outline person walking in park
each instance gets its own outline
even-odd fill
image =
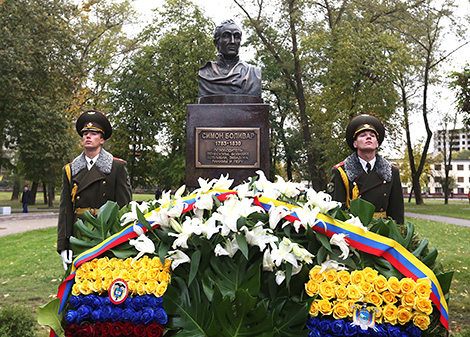
[[[348,145],[354,152],[342,162],[334,166],[332,170],[332,177],[327,189],[333,199],[343,203],[343,208],[349,208],[351,201],[359,197],[375,205],[375,217],[390,217],[400,224],[404,224],[404,203],[400,177],[398,168],[392,165],[385,159],[376,153],[378,148],[384,140],[385,129],[382,123],[377,117],[367,114],[362,114],[352,118],[346,129],[346,140]]]
[[[131,201],[132,195],[129,176],[127,170],[125,160],[114,158],[110,153],[103,149],[103,144],[112,134],[111,124],[104,114],[96,110],[87,110],[80,115],[76,122],[76,129],[82,140],[84,151],[70,163],[63,167],[63,178],[59,209],[57,249],[62,258],[65,270],[72,261],[73,252],[71,249],[69,240],[71,236],[76,236],[76,230],[73,224],[87,211],[96,216],[97,210],[109,200],[117,202],[121,208]]]
[[[28,186],[25,186],[24,189],[21,200],[23,207],[22,213],[28,213],[28,206],[31,200],[31,193]]]

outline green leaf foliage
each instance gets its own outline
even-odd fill
[[[49,327],[53,329],[56,334],[60,337],[64,337],[64,330],[62,327],[61,322],[64,314],[63,310],[61,314],[59,314],[60,300],[61,299],[57,298],[38,308],[38,323]]]

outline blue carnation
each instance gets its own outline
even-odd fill
[[[91,319],[95,322],[103,322],[103,314],[101,309],[95,309],[91,314]]]
[[[93,310],[91,306],[85,305],[81,305],[77,310],[78,314],[80,318],[80,321],[87,320],[85,319],[89,318]]]
[[[82,301],[83,297],[84,296],[80,295],[78,296],[71,296],[69,300],[69,303],[75,308],[76,308],[80,307],[83,303]]]
[[[344,320],[340,319],[336,320],[334,320],[331,325],[331,329],[334,336],[344,336],[344,332],[345,324]]]
[[[406,329],[406,331],[410,337],[421,337],[421,328],[420,330],[417,326],[411,325]]]
[[[308,335],[308,337],[322,337],[322,334],[315,328],[311,329],[311,330]]]
[[[349,324],[345,324],[344,331],[344,336],[351,337],[351,336],[355,336],[358,332],[358,326],[353,323],[347,323]]]
[[[319,323],[319,319],[316,317],[312,317],[308,319],[307,324],[308,329],[312,330],[313,329],[317,327]]]
[[[324,319],[319,322],[318,328],[322,333],[323,335],[328,332],[329,332],[331,323],[329,320]]]
[[[153,320],[158,323],[162,325],[166,324],[168,321],[168,316],[166,312],[163,308],[156,308],[154,311],[154,313]]]
[[[77,310],[69,310],[65,315],[65,320],[69,323],[76,324],[80,323],[80,316]]]

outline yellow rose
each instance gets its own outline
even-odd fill
[[[431,284],[430,280],[426,278],[427,279],[418,279],[416,283],[416,284],[415,292],[418,297],[430,298],[429,297],[431,293]]]
[[[320,274],[319,273],[320,269],[321,271],[321,266],[316,266],[312,268],[309,273],[309,279],[317,281],[319,283],[324,281],[325,274],[324,272]]]
[[[375,314],[376,323],[381,323],[379,324],[383,323],[383,312],[382,307],[377,307],[376,310],[376,316]]]
[[[160,270],[164,267],[159,257],[154,257],[153,259],[152,257],[151,263],[152,267]]]
[[[415,325],[422,330],[426,330],[429,326],[430,322],[430,317],[424,314],[418,313],[419,314],[415,314],[413,318],[413,324]]]
[[[312,280],[309,280],[305,285],[305,289],[308,296],[312,297],[318,294],[319,289],[319,285],[316,281]]]
[[[124,261],[123,265],[124,269],[129,270],[132,268],[132,258],[128,258],[125,260]]]
[[[107,257],[103,257],[105,258],[100,258],[97,262],[98,268],[102,270],[109,268],[109,258]]]
[[[416,297],[415,300],[414,309],[415,309],[427,315],[429,315],[433,312],[432,303],[429,299],[420,297]]]
[[[88,295],[92,293],[93,291],[93,285],[90,281],[86,280],[84,280],[84,281],[80,283],[80,287],[79,288],[81,293],[85,295]]]
[[[378,271],[373,269],[369,267],[367,267],[363,270],[364,274],[365,282],[373,283],[374,279],[377,277],[378,273]]]
[[[128,271],[124,269],[122,270],[121,270],[119,274],[119,278],[124,279],[126,282],[130,280],[131,275],[130,275],[129,271]]]
[[[90,266],[89,262],[85,262],[87,263],[83,263],[79,268],[83,270],[85,272],[91,271],[90,270]]]
[[[360,294],[366,295],[372,292],[374,289],[372,284],[364,281],[358,284],[359,291],[362,293]]]
[[[159,284],[157,281],[153,280],[148,280],[145,284],[145,290],[147,293],[148,294],[152,294],[156,291]]]
[[[398,308],[397,319],[399,324],[403,325],[407,323],[411,320],[412,316],[412,313],[405,307],[400,307]]]
[[[360,291],[358,286],[355,284],[351,284],[347,286],[348,294],[348,299],[354,300],[356,301],[361,300],[363,296],[362,295]]]
[[[114,257],[110,259],[108,263],[110,269],[118,269],[118,259]]]
[[[377,292],[381,293],[388,289],[388,282],[386,278],[382,275],[378,275],[374,280],[373,283],[375,288]]]
[[[107,279],[112,279],[112,272],[110,268],[108,268],[106,269],[101,271],[100,275],[102,279],[102,280]]]
[[[351,277],[349,272],[345,270],[344,270],[337,272],[337,282],[342,285],[347,286],[350,282]]]
[[[385,322],[393,325],[397,323],[398,308],[394,305],[392,304],[388,304],[383,307],[383,317]]]
[[[413,308],[415,301],[416,296],[413,294],[406,294],[402,296],[401,300],[401,304],[405,307],[409,309]]]
[[[111,273],[111,278],[114,280],[118,278],[119,278],[119,276],[121,272],[121,270],[119,269],[113,269]]]
[[[340,300],[346,300],[348,295],[348,293],[347,289],[345,285],[337,285],[335,289],[336,298]]]
[[[335,287],[333,284],[326,282],[321,282],[319,288],[319,292],[320,296],[324,299],[333,299],[335,296]]]
[[[318,304],[315,300],[314,303],[313,301],[309,310],[309,314],[311,317],[315,317],[318,316],[319,311],[318,306]]]
[[[130,280],[134,281],[138,281],[138,272],[137,270],[131,269],[130,272]]]
[[[147,279],[150,280],[156,280],[157,282],[158,278],[159,270],[155,268],[152,268],[147,270]]]
[[[158,297],[162,297],[166,291],[167,287],[168,287],[168,283],[164,282],[158,285],[157,290],[155,294]]]
[[[351,272],[351,283],[354,284],[358,285],[359,284],[365,280],[364,272],[361,270],[355,270]]]
[[[83,279],[86,280],[93,280],[93,273],[92,271],[88,271],[84,273]]]
[[[72,295],[77,296],[81,294],[80,291],[80,283],[75,283],[74,285],[73,283],[72,290]]]
[[[110,286],[111,286],[112,281],[109,277],[108,279],[104,279],[102,282],[102,289],[105,291],[109,291]]]
[[[98,279],[93,282],[93,291],[96,292],[101,293],[103,291],[102,286],[102,280],[100,279]]]
[[[132,265],[132,268],[135,270],[137,270],[141,268],[141,261],[140,259],[135,261],[134,261]]]
[[[172,261],[171,259],[166,259],[165,262],[164,270],[168,271],[169,272],[171,267]]]
[[[170,273],[165,271],[162,271],[158,273],[158,278],[157,276],[158,282],[165,282],[169,283],[170,281]]]
[[[336,283],[337,279],[337,271],[333,269],[331,269],[325,273],[325,281],[331,283]]]
[[[128,283],[127,281],[128,285],[129,292],[134,294],[137,293],[137,282],[133,281],[129,281]]]
[[[317,301],[318,307],[319,312],[323,315],[329,315],[332,313],[333,309],[332,305],[329,300],[323,299]]]
[[[346,300],[345,302],[344,300],[344,305],[345,305],[348,311],[348,316],[351,317],[352,317],[354,309],[355,301],[353,300]]]
[[[336,319],[343,319],[347,317],[348,317],[349,314],[348,309],[345,304],[346,303],[338,301],[334,304],[333,309],[333,317]]]
[[[394,294],[387,290],[388,291],[385,291],[381,294],[383,299],[386,304],[395,304],[398,300]]]
[[[147,281],[147,271],[145,269],[141,269],[138,273],[137,275],[138,281],[143,282]]]
[[[98,260],[96,259],[94,259],[88,263],[90,263],[90,270],[94,270],[99,269],[98,264]]]
[[[409,278],[404,278],[400,280],[400,285],[401,293],[403,294],[407,294],[414,293],[416,286],[416,282],[413,280]]]
[[[396,295],[400,295],[401,293],[400,281],[395,277],[391,277],[388,281],[388,290],[392,293]]]
[[[145,283],[143,282],[136,282],[137,286],[137,294],[142,296],[146,294],[145,287]]]
[[[145,270],[152,268],[152,261],[147,257],[149,256],[143,256],[145,257],[141,258],[141,268]]]
[[[367,295],[367,302],[371,303],[378,307],[382,305],[383,301],[382,297],[378,292],[374,291]]]

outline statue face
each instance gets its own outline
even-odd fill
[[[223,27],[220,33],[220,36],[217,44],[218,52],[222,54],[227,59],[231,59],[237,56],[239,51],[241,40],[241,36],[242,34],[238,26],[234,24],[230,24]]]

